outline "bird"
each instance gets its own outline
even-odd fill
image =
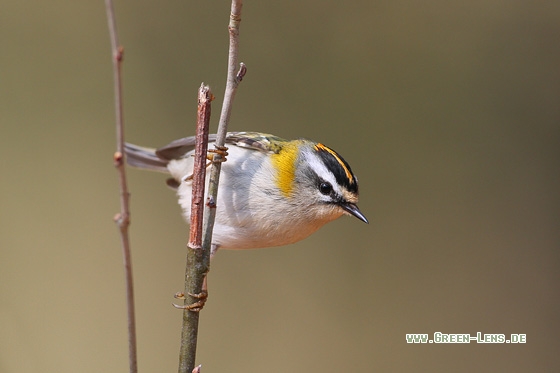
[[[351,215],[366,223],[370,223],[358,207],[358,180],[347,162],[334,150],[321,143],[305,139],[286,140],[274,135],[257,132],[228,132],[226,136],[227,161],[222,164],[216,207],[216,216],[212,238],[212,255],[219,249],[253,249],[289,245],[304,239],[326,224],[344,215]],[[190,222],[195,136],[176,140],[158,149],[149,148],[126,143],[125,148],[127,162],[130,166],[170,174],[167,184],[177,191],[179,202],[185,219]],[[210,134],[209,145],[215,143],[216,135]],[[210,176],[206,175],[206,191]]]

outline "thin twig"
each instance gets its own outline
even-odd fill
[[[238,49],[239,27],[241,19],[242,0],[232,0],[230,19],[228,27],[230,40],[229,44],[228,65],[227,80],[215,146],[219,150],[225,150],[225,140],[233,103],[238,86],[245,75],[247,70],[245,65],[242,63],[238,65]],[[204,232],[203,249],[210,248],[212,240],[212,232],[215,219],[219,180],[222,161],[226,158],[218,152],[214,156],[214,161],[210,173],[207,207],[204,216]]]
[[[195,365],[199,316],[199,312],[203,305],[207,294],[203,288],[204,279],[208,271],[210,259],[210,250],[203,250],[202,243],[202,232],[206,168],[209,126],[211,110],[211,103],[213,96],[209,87],[202,84],[198,92],[198,103],[196,136],[192,185],[192,194],[190,226],[190,235],[188,244],[185,277],[185,292],[176,297],[185,299],[185,306],[177,308],[183,308],[183,318],[179,365],[179,373],[193,372]]]
[[[193,169],[193,197],[191,213],[191,233],[187,258],[187,265],[185,281],[185,293],[180,295],[185,296],[185,305],[189,301],[193,302],[184,309],[179,373],[189,373],[195,371],[196,344],[197,340],[199,313],[204,303],[207,293],[203,286],[209,268],[212,233],[215,218],[217,195],[221,165],[221,161],[225,160],[225,153],[215,152],[211,170],[208,195],[203,214],[203,240],[195,242],[193,238],[201,238],[193,235],[194,226],[198,229],[200,222],[199,217],[195,217],[195,207],[202,207],[202,200],[198,200],[204,195],[204,187],[206,160],[207,140],[208,123],[205,123],[206,133],[205,141],[201,141],[198,134],[202,123],[201,117],[200,94],[199,90],[199,113],[197,125],[197,138],[195,152],[195,168],[198,163],[201,169]],[[227,83],[215,146],[218,151],[224,150],[225,139],[233,101],[238,84],[243,78],[246,72],[245,66],[241,64],[238,72],[238,39],[242,0],[232,0],[230,20],[228,28],[230,36]],[[195,192],[195,179],[199,181],[201,191]],[[196,153],[200,146],[204,153]],[[209,104],[211,100],[208,100],[208,112],[210,109]],[[197,209],[197,214],[203,211]]]
[[[246,72],[246,67],[242,62],[238,68],[238,52],[239,28],[241,20],[241,13],[243,2],[242,0],[232,0],[231,8],[230,21],[228,26],[229,34],[229,43],[228,64],[227,79],[223,102],[217,135],[216,146],[224,146],[227,128],[231,114],[232,106],[238,86]]]
[[[106,0],[105,3],[112,50],[114,82],[114,90],[116,121],[116,127],[117,149],[113,157],[115,166],[118,173],[120,189],[120,213],[116,214],[114,218],[120,232],[125,274],[127,307],[129,346],[129,369],[130,373],[136,373],[138,369],[137,366],[137,354],[134,298],[133,286],[132,263],[128,228],[130,223],[129,198],[126,175],[124,164],[124,128],[122,94],[122,80],[121,67],[123,59],[123,47],[119,46],[115,15],[112,0]]]

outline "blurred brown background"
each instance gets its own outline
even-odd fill
[[[560,1],[473,1],[467,2],[347,1],[315,1],[245,1],[241,27],[241,58],[249,70],[238,93],[230,129],[269,132],[288,138],[309,137],[335,148],[350,162],[361,183],[361,209],[370,220],[370,226],[345,216],[305,241],[288,247],[240,252],[221,251],[212,266],[209,301],[202,315],[198,358],[206,372],[330,372],[479,371],[498,372],[555,371],[559,370],[560,198]],[[119,210],[116,174],[111,159],[115,148],[111,56],[103,1],[28,1],[2,3],[0,14],[0,104],[2,176],[0,187],[0,372],[123,372],[128,370],[123,276],[118,233],[111,218]],[[194,132],[197,88],[202,81],[211,85],[216,95],[213,124],[215,130],[225,81],[229,1],[115,1],[121,41],[125,48],[125,115],[128,141],[156,147]],[[166,188],[163,175],[132,170],[128,171],[132,200],[132,235],[141,372],[174,372],[177,366],[181,313],[171,306],[173,293],[182,289],[187,231],[173,192]],[[408,345],[405,333],[439,333],[527,333],[527,344]]]

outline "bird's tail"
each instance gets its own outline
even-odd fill
[[[143,147],[128,143],[125,143],[125,150],[127,162],[130,166],[159,172],[168,173],[167,167],[168,161],[160,158],[155,154],[155,149]]]

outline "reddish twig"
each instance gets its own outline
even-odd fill
[[[211,110],[211,103],[213,96],[209,87],[202,84],[198,92],[198,104],[193,176],[192,181],[192,196],[190,224],[190,235],[188,244],[185,277],[185,292],[175,297],[185,298],[185,305],[177,308],[183,308],[183,318],[179,365],[178,372],[183,373],[192,372],[195,368],[195,364],[198,330],[199,312],[203,307],[207,294],[203,287],[204,280],[209,268],[210,256],[210,250],[203,250],[202,243],[202,237],[204,202],[206,167],[209,126]]]
[[[215,152],[212,164],[208,192],[208,201],[203,217],[203,240],[194,242],[193,237],[193,226],[197,231],[197,239],[200,220],[194,216],[194,207],[203,208],[200,198],[204,196],[204,187],[206,160],[206,152],[198,158],[195,151],[195,165],[200,161],[201,173],[197,176],[197,170],[193,170],[193,177],[200,180],[202,192],[195,192],[195,182],[193,178],[193,197],[191,215],[191,234],[189,242],[189,250],[187,254],[187,269],[185,279],[185,293],[190,295],[192,303],[186,307],[183,316],[183,325],[179,363],[179,373],[186,373],[191,372],[195,369],[196,346],[198,334],[198,318],[207,294],[203,286],[210,264],[210,252],[212,240],[212,231],[216,214],[216,202],[218,198],[218,185],[224,152]],[[225,140],[234,97],[238,86],[248,70],[242,63],[237,71],[239,24],[241,17],[242,0],[232,0],[230,20],[228,28],[230,37],[227,80],[215,147],[219,150],[224,150]],[[201,123],[200,92],[197,129],[197,148],[200,140],[198,134]],[[188,283],[192,283],[191,290],[187,289]],[[200,276],[195,281],[194,276]]]
[[[195,150],[195,164],[199,161],[202,168],[199,176],[195,168],[192,176],[201,180],[202,190],[201,194],[195,192],[195,183],[193,178],[193,196],[191,215],[191,233],[189,244],[192,248],[188,248],[186,277],[185,279],[186,289],[184,294],[186,301],[191,301],[190,305],[184,307],[179,373],[191,373],[195,368],[196,344],[197,338],[199,312],[205,302],[206,290],[202,289],[209,267],[212,233],[215,218],[219,176],[223,159],[225,152],[215,152],[209,182],[208,196],[205,211],[203,215],[203,237],[202,244],[193,241],[193,226],[200,224],[200,220],[194,217],[194,209],[195,205],[200,209],[203,205],[197,199],[204,195],[204,189],[206,153],[197,156]],[[228,61],[228,71],[226,87],[215,147],[219,150],[224,150],[225,140],[233,101],[237,87],[245,75],[246,71],[245,65],[241,63],[238,71],[238,44],[239,26],[241,14],[242,0],[232,0],[231,12],[229,26],[230,41]],[[200,96],[199,92],[199,113],[197,127],[197,136],[201,119]],[[195,286],[190,286],[191,291],[186,287],[189,282]],[[201,139],[197,138],[197,148]],[[186,298],[187,293],[191,298]]]
[[[114,82],[114,89],[116,120],[116,127],[117,149],[113,157],[114,163],[118,173],[120,189],[120,213],[116,214],[114,218],[120,232],[125,273],[127,308],[129,344],[129,369],[130,373],[137,373],[137,352],[133,285],[132,266],[128,228],[130,224],[129,197],[124,162],[124,128],[122,94],[122,79],[121,68],[124,49],[119,44],[113,5],[111,0],[105,0],[112,51]]]

